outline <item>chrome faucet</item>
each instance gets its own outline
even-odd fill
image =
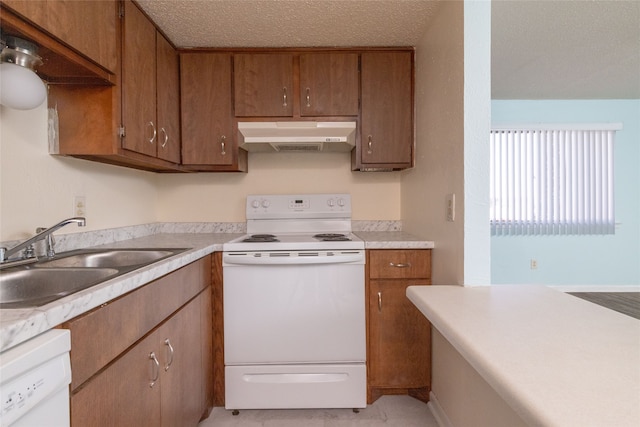
[[[48,228],[39,228],[35,230],[37,234],[21,243],[9,249],[5,248],[0,248],[0,262],[7,262],[14,255],[23,250],[22,259],[24,260],[33,258],[35,260],[35,252],[33,248],[33,244],[42,239],[47,239],[47,256],[52,257],[55,255],[54,244],[52,233],[65,226],[72,223],[76,223],[81,227],[86,225],[86,219],[83,217],[72,217],[64,220]]]

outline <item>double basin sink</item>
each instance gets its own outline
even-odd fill
[[[72,251],[59,254],[52,258],[45,258],[31,264],[0,270],[0,308],[24,308],[40,306],[121,275],[149,265],[187,250],[182,248],[158,249],[139,249],[88,249]]]

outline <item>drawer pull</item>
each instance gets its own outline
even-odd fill
[[[149,359],[153,362],[151,368],[152,366],[152,378],[149,384],[149,385],[152,389],[158,380],[160,368],[159,370],[160,365],[158,360],[154,352],[149,353]]]
[[[390,261],[389,266],[399,268],[409,268],[411,267],[411,263],[395,263],[391,262]]]
[[[380,291],[377,293],[378,297],[378,307],[380,313],[382,310],[382,292]]]
[[[171,344],[169,339],[167,337],[164,342],[167,347],[169,353],[168,358],[168,362],[165,366],[163,370],[168,371],[173,362],[174,356],[174,349]]]

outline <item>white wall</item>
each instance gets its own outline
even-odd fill
[[[431,25],[416,48],[416,168],[404,173],[402,179],[402,216],[404,229],[421,237],[434,241],[432,283],[437,284],[464,284],[464,171],[464,74],[463,2],[441,2]],[[446,216],[446,195],[456,193],[456,220],[448,223]]]
[[[74,216],[73,204],[74,196],[85,196],[87,227],[80,229],[73,225],[61,229],[58,233],[68,233],[156,222],[156,207],[157,195],[156,174],[75,159],[50,156],[48,152],[47,125],[47,109],[45,104],[29,112],[0,107],[0,241],[21,239],[33,235],[36,227],[48,227],[65,218]]]
[[[160,196],[158,207],[158,220],[163,222],[184,221],[205,221],[245,222],[245,199],[248,194],[344,193],[351,193],[353,206],[353,220],[400,220],[400,172],[351,172],[350,167],[350,154],[343,153],[249,153],[249,173],[204,173],[184,175],[160,175],[158,179]]]
[[[490,174],[489,138],[491,126],[491,2],[480,0],[465,0],[464,5],[464,205],[464,285],[489,285],[491,281],[491,242],[489,222]]]
[[[172,174],[158,174],[77,159],[48,155],[47,124],[47,110],[44,104],[35,110],[21,111],[0,107],[0,241],[16,240],[31,236],[36,227],[52,225],[65,218],[74,216],[73,205],[74,196],[85,196],[87,208],[87,227],[82,229],[72,226],[59,230],[61,234],[167,221],[245,222],[244,203],[247,194],[264,193],[289,193],[340,192],[351,193],[353,200],[353,218],[357,220],[400,220],[400,172],[382,173],[351,172],[349,153],[337,153],[249,154],[249,174],[225,173]]]

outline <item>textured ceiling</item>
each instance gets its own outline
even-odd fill
[[[492,5],[492,98],[497,99],[569,99],[640,98],[640,0],[537,0],[493,0]],[[137,0],[141,6],[177,47],[309,47],[416,46],[437,11],[438,1],[432,0]]]
[[[422,0],[139,0],[139,4],[166,34],[177,47],[323,47],[346,46],[414,46],[425,29],[438,3]]]

